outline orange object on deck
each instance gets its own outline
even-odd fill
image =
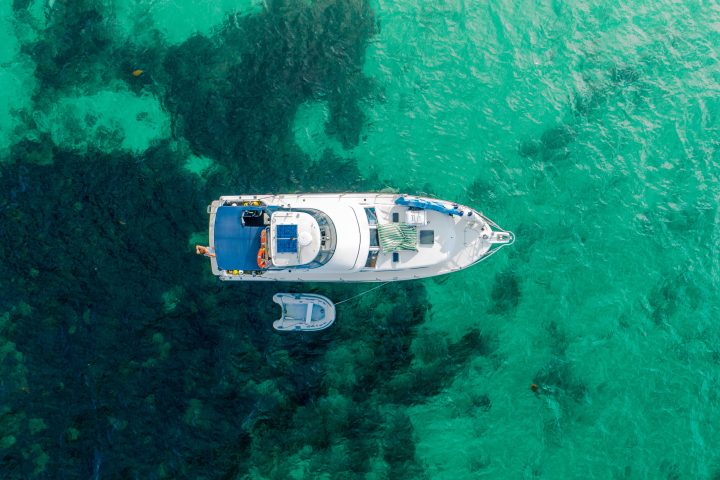
[[[266,244],[267,244],[267,232],[264,228],[261,233],[260,243],[261,243],[258,253],[257,258],[257,264],[259,268],[264,269],[266,268],[268,264]]]
[[[258,252],[257,257],[257,264],[259,268],[264,269],[267,267],[266,249],[265,246],[261,246]]]

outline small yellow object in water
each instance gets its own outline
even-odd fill
[[[144,73],[144,70],[140,69],[137,69],[132,72],[132,74],[133,76],[138,77]]]

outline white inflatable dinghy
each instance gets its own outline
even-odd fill
[[[334,322],[336,314],[335,306],[332,301],[322,295],[312,294],[305,294],[278,293],[273,296],[273,301],[281,306],[282,310],[282,317],[273,323],[273,328],[280,331],[315,331],[327,328]]]

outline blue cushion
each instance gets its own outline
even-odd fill
[[[276,232],[276,243],[277,253],[297,253],[297,225],[293,224],[287,224],[285,225],[277,225]]]

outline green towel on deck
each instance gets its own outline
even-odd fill
[[[416,226],[403,223],[391,223],[389,224],[382,224],[378,225],[378,232],[380,248],[384,253],[402,250],[417,250],[417,233]]]

